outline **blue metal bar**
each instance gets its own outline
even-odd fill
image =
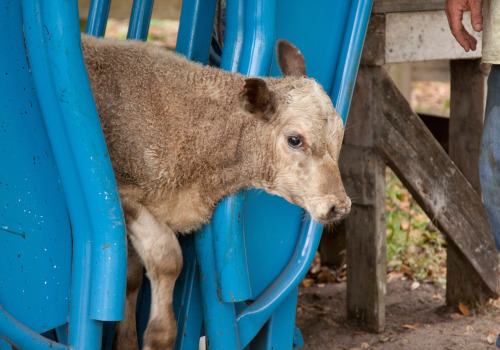
[[[60,121],[63,119],[59,106],[44,42],[48,39],[43,35],[53,29],[50,25],[43,31],[45,25],[42,16],[40,3],[35,0],[23,0],[23,18],[27,51],[30,58],[30,66],[40,105],[56,162],[61,165],[58,170],[65,190],[71,193],[67,203],[72,223],[73,251],[73,260],[71,290],[70,319],[70,344],[77,349],[90,349],[98,345],[97,340],[100,324],[95,321],[89,319],[91,260],[88,254],[90,250],[85,248],[92,239],[88,213],[83,201],[83,193],[72,155],[64,124]],[[87,340],[80,343],[79,336]]]
[[[26,327],[15,319],[0,305],[0,334],[19,349],[43,349],[66,350],[71,349],[70,347],[53,341],[46,338]]]
[[[92,237],[92,268],[90,317],[96,320],[116,321],[123,319],[126,281],[126,239],[123,215],[119,203],[118,190],[91,90],[81,50],[77,3],[70,2],[66,5],[58,4],[59,11],[44,7],[42,11],[46,26],[55,25],[52,33],[47,34],[47,49],[55,89],[59,96],[59,105],[68,138],[83,191],[84,199],[90,219]],[[72,195],[66,191],[67,197]]]
[[[203,63],[205,64],[208,58],[216,6],[217,0],[183,0],[176,47],[176,51],[186,56],[188,59]]]
[[[153,0],[134,0],[129,25],[127,37],[128,39],[141,40],[145,41],[147,38],[153,6]]]
[[[92,0],[90,4],[86,27],[86,33],[93,36],[100,37],[104,36],[108,17],[111,0]]]
[[[224,350],[236,350],[241,349],[237,329],[235,309],[234,303],[226,303],[220,300],[217,294],[217,277],[215,271],[215,266],[213,248],[213,226],[209,224],[204,226],[202,230],[195,235],[195,244],[196,254],[198,258],[198,268],[202,301],[205,330],[211,349]],[[204,258],[200,262],[200,257]]]
[[[99,348],[101,339],[102,323],[91,319],[116,320],[123,318],[126,276],[126,245],[122,214],[118,199],[118,193],[92,96],[80,47],[77,5],[72,1],[44,7],[37,0],[23,0],[23,9],[27,48],[34,80],[45,122],[67,198],[69,211],[73,229],[73,273],[70,314],[69,343],[77,349]]]
[[[220,203],[214,215],[214,229],[215,233],[214,250],[217,277],[220,298],[227,302],[242,301],[251,298],[251,293],[244,240],[243,224],[245,192],[241,191],[237,195],[230,196]],[[230,30],[231,36],[241,36],[244,32],[253,34],[244,37],[246,46],[241,52],[241,58],[236,57],[235,61],[224,61],[229,65],[236,65],[240,60],[239,73],[250,75],[268,75],[270,68],[274,45],[275,13],[276,5],[275,1],[252,0],[247,3],[246,11],[247,17],[243,31],[241,23],[232,22]],[[241,1],[239,6],[231,9],[233,15],[242,16],[243,8]],[[227,51],[234,50],[237,46],[230,46]],[[251,40],[248,44],[247,40]]]
[[[236,194],[227,197],[220,203],[215,212],[213,221],[215,226],[214,254],[216,258],[215,262],[219,294],[223,301],[228,302],[241,301],[251,298],[251,291],[247,263],[243,228],[245,193],[241,191]],[[222,55],[221,69],[236,72],[242,54],[245,4],[244,0],[229,0],[226,6],[226,31],[225,42]]]
[[[226,302],[230,302],[243,301],[251,298],[251,290],[247,264],[243,226],[244,215],[245,197],[244,191],[240,191],[238,194],[227,197],[217,206],[213,218],[212,225],[214,229],[214,241],[213,241],[217,283],[220,298]]]
[[[342,71],[337,73],[334,81],[331,96],[334,106],[343,120],[345,125],[347,117],[354,87],[356,77],[366,32],[367,26],[370,16],[373,0],[353,0],[350,9],[347,26],[348,29],[345,34],[339,58],[339,62],[343,62]]]
[[[243,74],[255,76],[268,76],[270,72],[270,68],[273,54],[274,46],[276,7],[276,1],[248,0],[246,6],[245,15],[244,45],[238,71]]]
[[[245,0],[227,0],[226,7],[226,21],[225,36],[220,68],[232,72],[237,72],[242,51],[244,35],[245,7]]]
[[[275,281],[271,285],[257,300],[241,313],[237,317],[238,326],[240,337],[240,342],[243,347],[247,346],[259,331],[274,311],[298,285],[306,273],[314,257],[314,255],[318,247],[321,236],[323,225],[314,221],[309,217],[303,224],[295,252],[290,261],[285,269]]]

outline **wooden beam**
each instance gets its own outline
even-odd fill
[[[455,60],[450,62],[451,82],[451,91],[449,133],[449,156],[479,195],[481,193],[480,188],[478,165],[479,149],[483,120],[485,93],[485,74],[481,71],[481,60]],[[471,265],[452,241],[448,238],[447,259],[447,278],[446,299],[447,305],[457,305],[461,302],[468,305],[481,304],[488,300],[489,296],[479,276],[475,273]]]
[[[409,12],[422,11],[439,10],[444,10],[446,0],[380,0],[374,0],[373,5],[372,12],[375,13]]]
[[[346,190],[353,202],[350,215],[345,219],[346,235],[347,267],[347,314],[349,319],[356,321],[365,328],[378,332],[383,331],[385,324],[385,295],[387,270],[386,262],[385,203],[385,163],[377,149],[378,136],[377,131],[377,110],[376,91],[372,81],[373,71],[381,68],[361,66],[359,70],[354,92],[353,99],[347,123],[345,136],[339,162],[341,172]]]
[[[414,113],[406,100],[401,94],[385,71],[379,70],[380,75],[375,78],[380,101],[382,101],[382,115],[380,119],[381,135],[380,149],[391,167],[437,227],[451,239],[479,276],[491,297],[498,297],[498,254],[495,247],[481,198],[433,137],[418,116]]]
[[[423,12],[393,13],[386,14],[385,37],[385,63],[410,62],[432,60],[456,59],[463,58],[472,59],[481,57],[481,33],[474,32],[471,28],[470,12],[465,12],[463,22],[466,29],[478,39],[478,46],[476,51],[465,52],[455,39],[451,33],[446,15],[443,11],[427,11]]]

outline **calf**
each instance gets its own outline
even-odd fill
[[[251,78],[198,64],[150,44],[134,41],[105,40],[82,36],[82,47],[91,85],[118,185],[126,222],[129,245],[127,280],[127,300],[125,320],[119,328],[115,342],[115,349],[137,349],[134,308],[144,264],[151,282],[152,296],[150,316],[144,339],[144,350],[171,348],[175,342],[176,324],[172,307],[173,286],[182,266],[182,256],[176,234],[193,232],[209,221],[216,205],[224,197],[244,187],[258,188],[280,196],[306,209],[316,221],[327,223],[341,219],[350,211],[350,201],[342,186],[337,160],[343,136],[343,123],[333,107],[330,99],[316,81],[307,78],[304,59],[300,51],[287,41],[281,40],[277,44],[278,63],[285,78]]]

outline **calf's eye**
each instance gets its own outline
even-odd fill
[[[294,148],[299,148],[303,146],[303,142],[301,138],[297,136],[288,136],[287,141],[290,146]]]

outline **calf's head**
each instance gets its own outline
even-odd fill
[[[272,137],[274,141],[273,160],[274,175],[272,181],[261,185],[268,192],[282,196],[289,201],[306,209],[315,220],[324,223],[338,221],[350,211],[351,202],[344,189],[338,167],[338,158],[344,130],[341,118],[334,109],[330,98],[316,81],[307,78],[304,59],[300,51],[287,41],[281,39],[276,47],[279,67],[284,75],[294,77],[283,80],[283,86],[268,86],[264,80],[256,78],[247,79],[245,86],[239,96],[242,108],[253,115],[258,116],[272,128]],[[278,92],[272,89],[285,89]]]

